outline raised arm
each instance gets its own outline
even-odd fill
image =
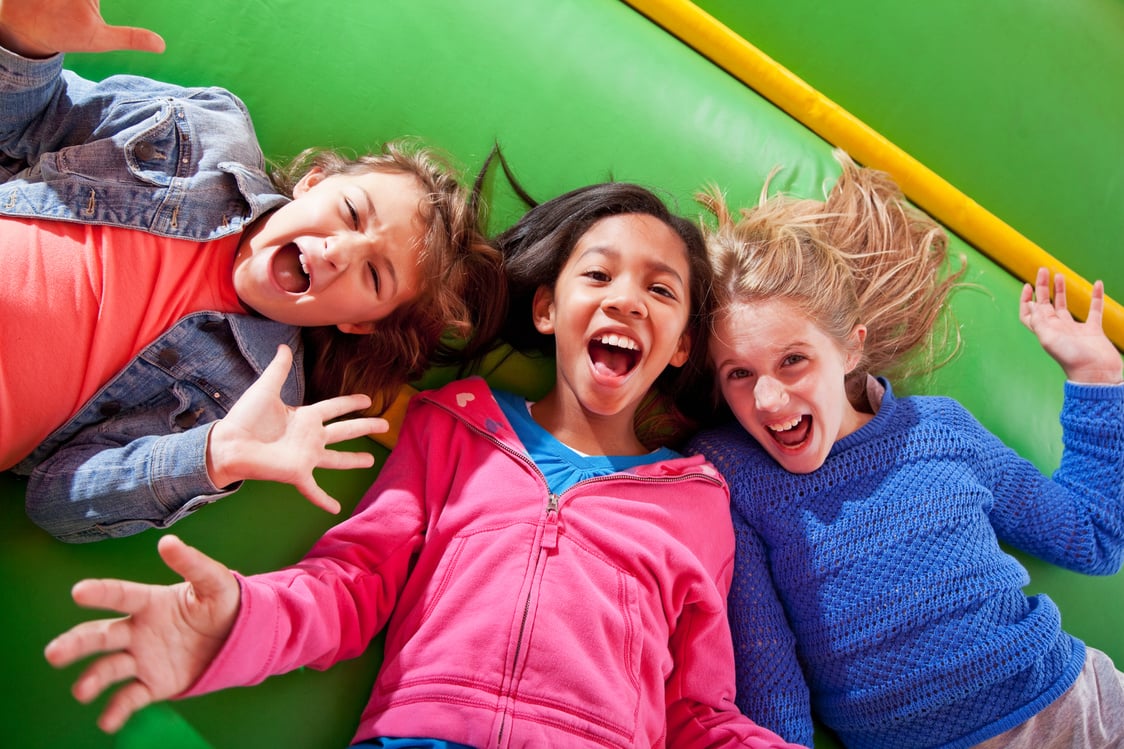
[[[387,430],[387,422],[379,418],[334,419],[369,406],[370,399],[362,395],[344,396],[296,408],[281,400],[281,389],[292,362],[292,350],[283,345],[267,368],[222,419],[181,432],[146,436],[94,426],[82,431],[33,470],[26,493],[27,514],[35,523],[62,541],[83,542],[134,534],[153,527],[167,527],[199,506],[232,492],[243,479],[266,480],[292,484],[315,505],[336,514],[340,504],[319,486],[313,474],[314,468],[345,469],[370,467],[375,460],[370,453],[330,450],[330,444]]]
[[[232,573],[224,566],[172,536],[164,536],[158,544],[160,556],[171,569],[185,579],[182,583],[164,586],[109,579],[87,579],[76,584],[71,592],[75,602],[83,607],[120,612],[124,617],[83,622],[55,638],[45,647],[45,657],[54,667],[61,668],[91,656],[96,657],[73,684],[72,692],[77,699],[86,704],[119,683],[99,719],[98,726],[111,733],[119,729],[131,715],[149,704],[181,694],[197,680],[224,644],[240,607],[239,585]]]
[[[163,39],[154,32],[142,28],[107,25],[101,16],[98,0],[0,0],[0,46],[25,57],[42,58],[61,52],[99,52],[115,50],[134,50],[160,53],[165,47]]]

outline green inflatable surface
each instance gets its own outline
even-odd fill
[[[92,78],[126,71],[191,85],[222,85],[240,94],[253,115],[267,156],[281,161],[312,145],[364,150],[390,138],[413,135],[451,152],[471,175],[497,141],[526,188],[542,200],[579,185],[612,178],[639,182],[661,191],[688,216],[698,212],[690,196],[708,180],[726,187],[732,203],[750,203],[770,169],[782,165],[775,188],[816,196],[839,174],[830,146],[625,4],[603,0],[429,0],[238,3],[202,0],[187,5],[135,0],[104,0],[107,20],[153,27],[169,42],[166,54],[73,55],[67,65]],[[841,103],[860,116],[879,109],[912,110],[931,105],[958,122],[990,117],[988,95],[968,106],[952,96],[960,82],[1017,79],[1058,122],[1031,135],[1033,114],[1012,118],[1011,127],[1038,141],[1024,153],[1014,144],[1006,162],[971,131],[942,142],[942,160],[927,159],[924,150],[946,133],[930,121],[897,123],[884,133],[983,202],[1019,229],[1023,215],[1032,238],[1090,277],[1115,275],[1108,290],[1120,299],[1124,284],[1115,254],[1067,255],[1073,249],[1115,243],[1121,235],[1120,102],[1103,103],[1113,81],[1090,85],[1088,102],[1074,88],[1088,83],[992,57],[970,64],[937,66],[948,79],[932,85],[934,49],[909,45],[914,24],[929,22],[921,6],[870,14],[858,0],[832,4],[851,13],[844,29],[828,14],[799,16],[803,2],[753,4],[774,15],[729,19],[751,41],[767,25],[770,39],[787,38],[793,70],[807,49],[809,74],[826,69],[849,88]],[[41,657],[48,639],[91,614],[71,604],[68,587],[85,576],[173,581],[155,553],[158,532],[78,547],[58,543],[30,524],[22,510],[22,483],[4,474],[0,479],[0,579],[4,580],[7,695],[0,703],[5,746],[218,748],[263,747],[314,749],[347,745],[379,664],[378,649],[323,673],[306,670],[271,679],[262,685],[149,708],[113,738],[100,733],[93,723],[104,702],[81,706],[68,693],[79,668],[56,672]],[[956,239],[952,249],[967,256],[973,288],[953,301],[966,344],[960,357],[919,389],[957,396],[995,433],[1048,472],[1060,456],[1061,372],[1016,320],[1019,282]],[[290,488],[259,482],[175,525],[175,533],[242,572],[253,573],[292,563],[336,518],[315,509]],[[1046,591],[1060,604],[1068,630],[1124,663],[1124,576],[1093,580],[1025,559],[1033,579],[1030,592]],[[1106,35],[1117,44],[1111,76],[1120,81],[1121,5],[1104,0],[1075,4],[1090,11],[1086,24],[1027,25],[1052,38],[1045,59],[1083,57]],[[1049,196],[1044,207],[1025,195],[1049,155],[1063,168],[1086,158],[1053,153],[1054,140],[1080,124],[1082,147],[1115,163],[1115,176],[1064,173],[1065,199]],[[350,510],[376,473],[376,469],[321,476],[322,484]],[[516,361],[503,364],[491,379],[531,393],[547,386],[545,371]],[[903,42],[880,51],[899,80],[887,85],[861,64],[864,34]],[[978,4],[946,4],[974,39],[1009,42],[1010,29],[978,29]],[[504,228],[521,208],[497,182],[490,228]],[[1054,242],[1052,211],[1079,225],[1090,241]],[[360,440],[350,446],[386,455],[383,449]],[[706,3],[716,14],[741,3]],[[1104,110],[1115,125],[1099,130]],[[854,35],[855,44],[840,44],[838,34]],[[1013,162],[1033,176],[1017,175]],[[1089,207],[1075,218],[1067,210]]]

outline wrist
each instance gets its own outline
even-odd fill
[[[59,51],[44,48],[0,25],[0,46],[12,53],[28,59],[44,59],[54,56]]]
[[[231,448],[224,429],[223,420],[220,419],[212,424],[208,432],[206,442],[206,467],[209,479],[217,489],[222,489],[241,480],[243,478],[236,475],[230,463]]]
[[[1081,368],[1071,371],[1066,371],[1066,379],[1074,384],[1091,385],[1118,385],[1124,382],[1124,370],[1120,368]]]

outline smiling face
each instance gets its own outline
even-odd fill
[[[778,299],[732,305],[720,314],[710,340],[710,354],[724,399],[740,423],[787,472],[808,474],[822,466],[834,442],[858,429],[872,417],[856,410],[847,399],[844,377],[858,362],[866,329],[857,325],[844,348],[787,301]]]
[[[418,210],[424,194],[418,180],[409,174],[375,171],[354,175],[327,175],[314,168],[294,187],[294,200],[257,222],[242,239],[234,264],[234,287],[243,304],[267,318],[297,326],[334,325],[346,333],[369,333],[375,323],[418,294],[422,278],[417,259],[424,245],[425,227]]]
[[[570,422],[577,430],[590,419],[612,418],[622,434],[632,434],[632,412],[667,365],[680,366],[686,361],[690,343],[685,332],[691,309],[689,261],[683,240],[663,222],[645,214],[627,214],[600,219],[578,240],[552,289],[541,287],[534,298],[535,327],[542,333],[555,336],[557,385],[546,401],[555,412],[552,426],[559,427],[568,413],[577,417]]]

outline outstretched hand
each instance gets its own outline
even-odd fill
[[[110,733],[117,731],[133,713],[154,702],[167,699],[187,690],[203,673],[227,639],[240,607],[240,588],[233,574],[223,565],[171,535],[161,537],[157,548],[166,565],[185,579],[176,585],[150,585],[114,579],[86,579],[72,588],[72,599],[82,607],[114,611],[126,615],[122,618],[88,621],[79,624],[49,642],[44,651],[47,661],[58,669],[90,656],[98,656],[75,681],[71,692],[81,703],[89,703],[115,684],[124,683],[113,693],[98,721],[99,728]]]
[[[286,346],[280,346],[277,354],[261,376],[233,406],[227,416],[212,426],[207,450],[208,468],[212,480],[218,488],[245,479],[276,481],[291,484],[315,505],[333,513],[339,513],[340,505],[317,484],[312,472],[314,468],[344,469],[367,468],[375,463],[370,453],[331,450],[328,445],[366,435],[388,431],[389,425],[384,419],[368,417],[325,423],[342,416],[371,407],[371,399],[365,395],[342,396],[299,407],[290,407],[281,400],[280,392],[292,363],[292,351]]]
[[[99,0],[0,0],[0,45],[18,54],[28,57],[47,57],[59,52],[101,52],[115,50],[133,50],[153,52],[164,52],[164,40],[157,33],[142,28],[107,25],[101,15]]]
[[[1020,321],[1037,336],[1044,350],[1061,365],[1070,381],[1087,384],[1117,384],[1121,382],[1124,368],[1121,357],[1102,329],[1104,298],[1103,283],[1098,280],[1093,285],[1089,313],[1084,323],[1075,320],[1069,311],[1067,305],[1064,276],[1059,273],[1054,276],[1054,300],[1050,301],[1050,274],[1046,268],[1039,268],[1035,285],[1025,284],[1020,297]]]

